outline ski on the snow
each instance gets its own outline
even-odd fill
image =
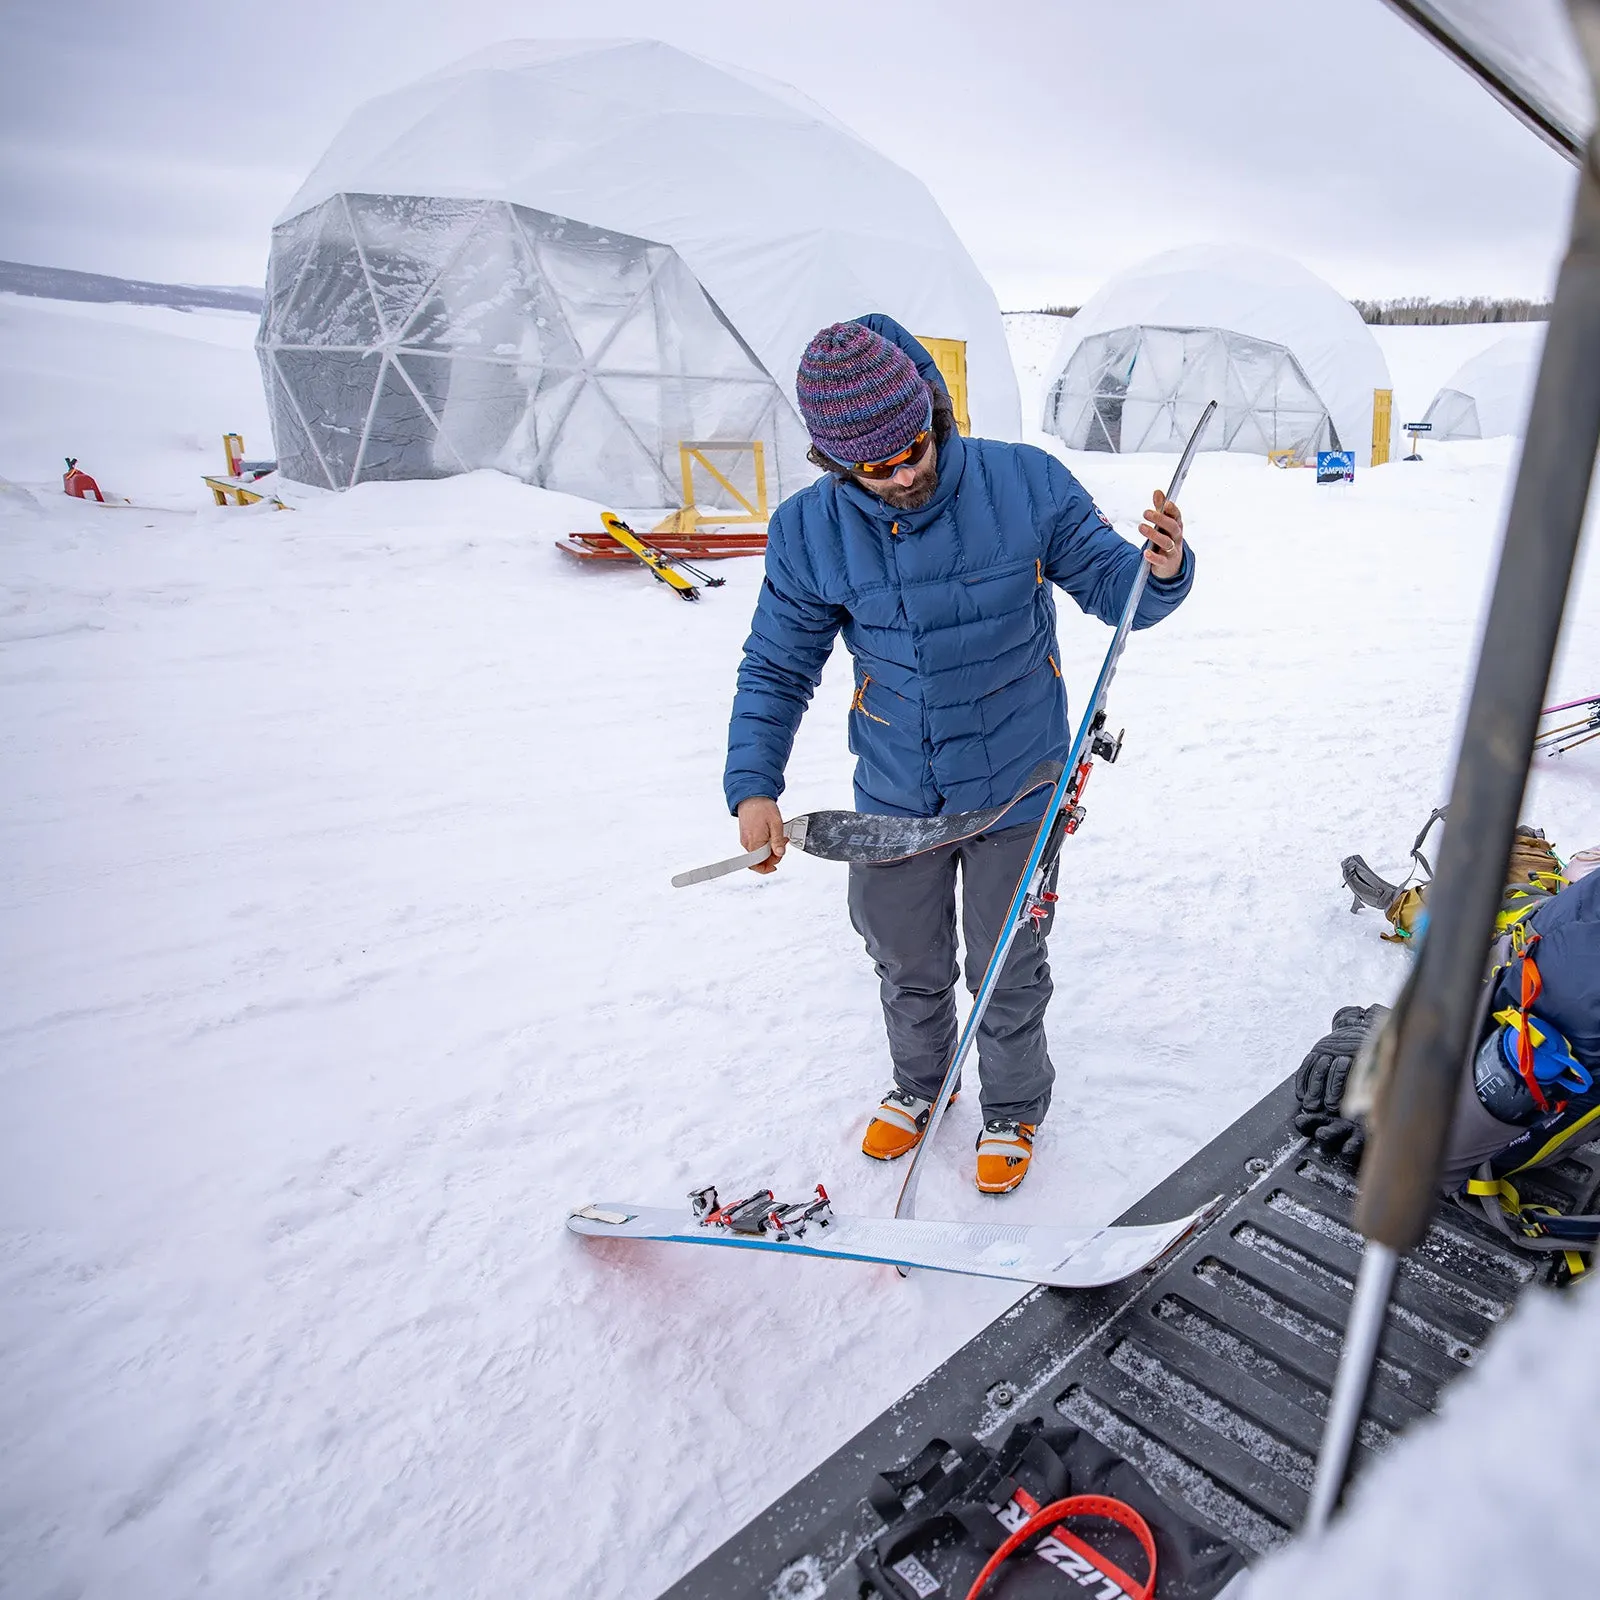
[[[1063,771],[1060,761],[1039,762],[1012,797],[998,806],[928,817],[911,817],[837,810],[803,814],[789,819],[783,830],[789,842],[806,853],[828,860],[872,864],[894,863],[989,831],[1027,796],[1054,785]],[[672,876],[673,887],[689,887],[758,864],[771,856],[771,846],[763,845],[749,852]]]
[[[1541,721],[1562,713],[1575,712],[1580,714],[1564,723],[1551,727],[1541,727],[1534,741],[1535,748],[1550,756],[1555,756],[1600,737],[1600,694],[1545,707],[1540,714]]]
[[[892,1265],[904,1272],[916,1268],[1065,1288],[1092,1288],[1116,1283],[1153,1264],[1202,1224],[1212,1212],[1212,1205],[1168,1222],[1139,1226],[1082,1226],[964,1222],[853,1216],[836,1213],[821,1184],[811,1199],[784,1205],[767,1189],[728,1204],[720,1203],[714,1188],[694,1191],[686,1208],[651,1207],[607,1201],[592,1204],[569,1213],[567,1228],[588,1237],[707,1245]]]
[[[1085,815],[1080,800],[1096,756],[1114,763],[1121,749],[1122,733],[1112,738],[1106,728],[1105,701],[1151,570],[1141,552],[1139,568],[1060,775],[1057,780],[1007,914],[1006,923],[989,962],[929,1115],[923,1136],[913,1152],[895,1211],[896,1219],[912,1219],[925,1155],[960,1080],[962,1066],[972,1047],[1017,933],[1026,925],[1043,921],[1056,895],[1046,886],[1066,835],[1076,832]],[[1165,495],[1170,502],[1178,497],[1205,430],[1218,404],[1208,402],[1187,442]]]
[[[601,519],[606,532],[633,555],[660,581],[671,587],[686,601],[697,601],[700,596],[700,588],[676,568],[682,565],[707,587],[721,587],[725,579],[708,575],[677,558],[672,557],[641,540],[631,527],[610,512],[603,512]]]

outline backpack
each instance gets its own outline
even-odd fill
[[[1509,1032],[1531,1041],[1538,1026],[1553,1035],[1585,1072],[1600,1080],[1600,872],[1592,872],[1536,906],[1511,931],[1506,958],[1490,976],[1493,1029],[1485,1049]],[[1600,1133],[1600,1088],[1559,1100],[1549,1084],[1544,1104],[1529,1125],[1508,1129],[1508,1143],[1464,1184],[1464,1197],[1476,1201],[1486,1219],[1524,1248],[1565,1255],[1568,1270],[1575,1275],[1585,1269],[1578,1250],[1592,1248],[1600,1237],[1600,1215],[1566,1215],[1522,1199],[1515,1180],[1523,1174],[1557,1160],[1563,1151]]]
[[[1410,854],[1414,865],[1404,884],[1394,885],[1379,877],[1359,854],[1347,857],[1340,863],[1344,883],[1353,895],[1352,912],[1367,904],[1383,911],[1393,930],[1381,936],[1388,942],[1405,943],[1425,933],[1433,869],[1422,848],[1435,824],[1447,816],[1448,807],[1435,808],[1414,841]],[[1501,904],[1495,924],[1496,935],[1507,933],[1568,884],[1562,865],[1541,829],[1519,825],[1514,837]],[[1414,885],[1409,882],[1420,867],[1424,880]]]
[[[882,1473],[868,1499],[887,1529],[855,1558],[871,1594],[881,1600],[960,1600],[977,1591],[986,1600],[1139,1600],[1213,1600],[1244,1568],[1244,1557],[1229,1542],[1192,1524],[1159,1497],[1134,1468],[1085,1431],[1072,1426],[1046,1427],[1040,1418],[1015,1425],[993,1449],[969,1437],[933,1440],[905,1466]]]

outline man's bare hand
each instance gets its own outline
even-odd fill
[[[772,854],[749,869],[761,874],[768,874],[776,870],[787,847],[780,810],[775,800],[765,797],[752,797],[740,802],[737,811],[741,847],[748,852],[768,844]]]
[[[1150,564],[1152,576],[1162,580],[1174,579],[1181,570],[1183,559],[1183,530],[1182,515],[1177,503],[1168,501],[1160,488],[1152,494],[1152,505],[1146,512],[1139,531],[1149,543],[1143,558]]]

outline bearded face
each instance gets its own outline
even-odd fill
[[[928,504],[937,489],[938,479],[938,446],[931,440],[927,453],[918,466],[900,468],[890,479],[874,481],[853,474],[856,482],[880,498],[893,509],[915,512]]]

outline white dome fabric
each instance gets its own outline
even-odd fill
[[[1202,448],[1257,451],[1337,447],[1355,451],[1360,465],[1370,460],[1374,390],[1391,388],[1387,366],[1376,340],[1349,302],[1300,264],[1272,253],[1221,245],[1201,245],[1164,252],[1111,279],[1071,319],[1047,394],[1042,426],[1075,448],[1177,451],[1208,400],[1219,400],[1220,422],[1211,426]]]
[[[1431,438],[1439,440],[1489,438],[1524,433],[1547,325],[1541,322],[1521,325],[1465,363],[1440,387],[1422,419],[1432,425]]]
[[[972,431],[1008,440],[1021,437],[1017,387],[996,299],[925,187],[791,88],[648,41],[510,41],[358,108],[278,220],[261,345],[269,392],[277,382],[293,444],[336,402],[388,415],[386,394],[404,387],[432,414],[443,350],[478,362],[473,385],[453,376],[453,453],[583,494],[598,487],[551,468],[564,447],[549,441],[562,405],[592,417],[558,424],[569,435],[564,460],[576,470],[575,432],[594,446],[617,412],[667,480],[676,477],[676,427],[726,430],[735,388],[776,380],[779,416],[766,448],[782,494],[811,480],[792,388],[801,351],[819,327],[871,311],[887,312],[916,334],[965,341]],[[330,261],[340,248],[351,265],[350,315],[288,307],[308,298],[306,260]],[[623,391],[666,373],[701,387],[651,435]],[[375,455],[418,457],[404,423],[382,423],[379,441],[352,443],[327,475],[370,476]],[[508,433],[507,369],[540,395],[541,419]],[[475,226],[472,285],[461,284],[462,236]],[[632,312],[642,296],[654,303],[648,317]],[[656,492],[631,504],[675,503]],[[413,350],[419,317],[432,328]],[[385,368],[373,389],[374,354]]]

